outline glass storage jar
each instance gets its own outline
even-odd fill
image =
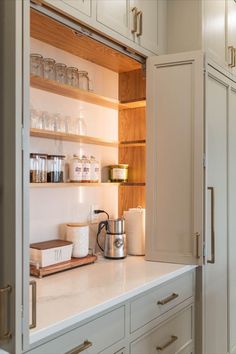
[[[78,72],[79,82],[79,87],[80,89],[89,91],[89,81],[88,72],[84,71],[80,71]]]
[[[90,182],[91,166],[90,160],[84,155],[82,157],[82,182],[88,183]]]
[[[69,178],[71,182],[81,182],[82,180],[82,160],[76,155],[75,154],[71,160],[70,159],[69,168]]]
[[[90,182],[96,183],[100,181],[100,164],[93,155],[92,157],[91,155],[90,159],[91,167],[90,178]]]
[[[43,56],[39,54],[33,53],[31,54],[30,55],[30,74],[36,76],[43,76]]]
[[[66,121],[64,116],[59,113],[57,113],[54,115],[55,123],[55,131],[59,132],[64,133],[67,131],[67,126]]]
[[[62,183],[64,180],[64,162],[65,156],[63,155],[48,155],[47,166],[47,181],[50,183]]]
[[[33,153],[31,153],[30,156],[30,183],[46,183],[47,181],[47,154]]]
[[[55,77],[56,81],[64,84],[66,83],[66,70],[67,66],[65,64],[61,63],[56,63],[55,66]]]
[[[68,67],[66,71],[67,78],[66,76],[67,84],[68,84],[74,87],[78,87],[79,80],[78,75],[78,69],[75,67]]]
[[[45,58],[43,61],[43,72],[44,78],[52,80],[55,80],[55,60],[51,58]]]

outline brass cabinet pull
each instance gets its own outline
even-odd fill
[[[75,348],[70,351],[69,351],[64,354],[76,354],[80,353],[84,351],[90,347],[92,346],[92,342],[91,342],[87,340],[85,340],[84,343]]]
[[[215,233],[214,222],[214,218],[215,198],[214,187],[209,187],[207,188],[211,193],[211,257],[208,261],[207,259],[207,263],[214,264],[215,262]]]
[[[8,296],[10,293],[12,289],[13,288],[9,285],[8,285],[4,288],[0,288],[0,341],[7,340],[11,338],[11,333],[9,329],[8,330],[9,320],[9,316],[8,312],[9,308],[9,300]]]
[[[174,335],[172,335],[170,340],[165,344],[162,346],[157,346],[156,349],[158,351],[162,351],[164,350],[176,341],[178,340],[178,337]]]
[[[156,303],[159,305],[164,305],[177,298],[178,296],[179,298],[179,294],[173,293],[173,294],[162,300],[160,300]]]
[[[133,27],[131,31],[132,33],[136,33],[137,31],[137,15],[138,11],[137,7],[133,7],[131,10],[131,11],[133,15]]]
[[[32,322],[29,326],[30,329],[36,328],[37,319],[36,315],[36,311],[37,299],[36,301],[37,295],[37,286],[36,281],[32,280],[31,282],[30,280],[30,286],[32,286]]]
[[[228,46],[228,49],[230,53],[230,63],[227,65],[232,68],[236,66],[235,53],[235,48],[232,46]]]
[[[138,19],[139,17],[139,32],[136,34],[138,38],[139,37],[142,35],[143,31],[143,15],[142,11],[138,11],[137,16]]]
[[[196,241],[196,258],[199,259],[200,258],[199,249],[199,245],[200,233],[198,232],[195,233]]]

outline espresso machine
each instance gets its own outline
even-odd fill
[[[117,259],[121,259],[127,256],[126,242],[125,225],[125,218],[112,219],[108,219],[99,223],[97,237],[97,243],[99,247],[104,253],[104,258]],[[101,235],[102,230],[106,230],[105,231],[104,249],[100,244],[99,239],[100,233]]]

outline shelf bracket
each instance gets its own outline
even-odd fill
[[[8,315],[9,305],[9,294],[11,293],[12,289],[13,288],[9,285],[8,285],[4,288],[0,288],[0,341],[9,340],[11,337],[11,333],[8,327],[9,325]]]

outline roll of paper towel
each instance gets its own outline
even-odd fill
[[[126,234],[127,238],[127,253],[131,255],[144,255],[145,253],[145,209],[139,208],[132,208],[127,211],[124,211],[125,225]]]

